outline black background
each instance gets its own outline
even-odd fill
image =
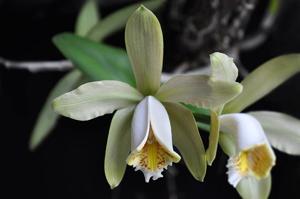
[[[132,168],[128,167],[124,179],[119,187],[111,191],[105,179],[103,166],[106,141],[111,115],[106,116],[87,122],[78,122],[65,118],[61,118],[50,136],[36,152],[29,152],[28,147],[29,136],[39,111],[49,92],[59,78],[63,76],[64,72],[44,72],[33,74],[25,70],[7,69],[0,65],[1,139],[4,154],[0,161],[4,167],[2,180],[4,184],[2,194],[8,194],[1,198],[43,198],[47,199],[60,198],[83,198],[87,199],[102,198],[135,198],[139,199],[156,198],[170,198],[170,194],[175,194],[177,198],[239,198],[234,189],[228,185],[225,173],[226,157],[219,150],[217,159],[212,167],[209,167],[205,183],[200,183],[193,179],[184,165],[176,164],[167,177],[145,185],[142,173],[135,173]],[[73,31],[76,15],[83,1],[79,0],[0,0],[0,56],[14,60],[27,60],[34,61],[63,59],[62,55],[57,51],[51,42],[51,36],[64,31]],[[253,50],[241,52],[241,62],[250,71],[268,59],[285,53],[300,52],[300,2],[296,0],[288,0],[284,9],[265,42]],[[300,158],[286,155],[277,151],[277,164],[272,171],[273,181],[273,187],[270,198],[300,198],[297,195],[300,182]],[[287,113],[300,118],[300,110],[299,105],[300,97],[299,74],[288,81],[258,103],[248,109],[255,110],[273,110]],[[105,15],[130,2],[113,0],[115,1],[101,1],[101,13]],[[247,30],[249,32],[255,30],[257,22],[265,8],[265,3],[260,3],[251,17],[251,22]],[[107,38],[106,42],[114,45],[123,46],[123,31]],[[172,59],[172,52],[177,50],[167,45],[165,51],[168,51],[168,59]],[[167,42],[172,31],[164,30],[169,33],[164,36]],[[165,20],[162,13],[161,18],[163,28]]]

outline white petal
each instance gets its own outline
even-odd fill
[[[146,97],[136,106],[133,117],[132,122],[132,127],[131,146],[131,151],[137,150],[138,152],[142,149],[146,142],[149,134],[150,126],[150,121],[148,107],[148,97]]]
[[[233,114],[229,114],[221,115],[220,118],[220,128],[222,132],[232,134],[235,140],[237,148],[237,152],[247,149],[248,149],[256,145],[267,143],[268,143],[267,139],[263,130],[259,122],[253,117],[247,114],[239,113],[235,113]]]
[[[148,97],[149,107],[148,105],[151,126],[153,130],[154,135],[159,143],[170,152],[173,152],[172,135],[170,121],[168,114],[164,106],[155,98],[151,96]]]

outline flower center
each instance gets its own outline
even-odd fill
[[[136,170],[140,170],[144,173],[146,182],[150,182],[149,181],[152,176],[154,181],[162,176],[161,172],[165,169],[168,167],[167,166],[172,164],[172,162],[179,162],[178,157],[175,157],[166,150],[164,148],[157,140],[154,135],[153,132],[152,128],[150,126],[150,130],[149,135],[145,144],[143,148],[139,151],[133,151],[129,156],[127,160],[128,165],[132,166],[136,168]]]
[[[252,175],[258,179],[261,179],[267,177],[270,171],[274,165],[275,163],[275,159],[267,144],[260,144],[262,145],[257,145],[249,149],[242,151],[236,156],[229,159],[227,166],[229,168],[228,173],[229,177],[229,181],[233,186],[237,186],[238,183],[243,177]]]
[[[249,149],[241,152],[237,158],[236,161],[236,165],[241,175],[243,176],[247,175],[248,172],[250,172],[258,179],[260,179],[266,177],[269,173],[271,169],[274,164],[274,161],[266,144],[262,144],[264,145],[259,145]]]

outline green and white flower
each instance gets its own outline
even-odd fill
[[[300,54],[291,54],[275,58],[263,64],[247,76],[241,83],[243,87],[242,93],[224,106],[216,108],[219,114],[218,118],[218,122],[211,123],[211,129],[220,129],[219,142],[223,150],[229,157],[228,164],[228,182],[236,188],[242,198],[246,199],[251,198],[260,199],[264,199],[268,198],[271,188],[271,176],[270,172],[275,163],[276,158],[271,146],[286,153],[294,155],[300,155],[300,120],[285,114],[271,111],[258,111],[246,113],[239,113],[245,108],[264,96],[292,76],[300,71],[299,63],[300,59]],[[212,77],[216,80],[222,80],[230,82],[235,82],[238,74],[238,71],[233,61],[233,59],[221,53],[213,53],[211,56]]]
[[[105,172],[107,180],[112,188],[117,187],[124,175],[127,164],[144,173],[146,182],[162,177],[162,172],[169,165],[180,160],[179,154],[172,149],[174,144],[179,151],[192,175],[198,180],[203,180],[206,170],[206,161],[205,150],[192,113],[180,103],[185,103],[208,108],[213,108],[221,106],[232,99],[240,93],[242,88],[239,83],[213,79],[208,76],[200,75],[180,75],[173,78],[161,85],[160,81],[163,61],[163,37],[159,22],[153,13],[142,5],[132,14],[127,23],[125,31],[126,48],[132,67],[136,81],[136,89],[120,81],[100,81],[87,83],[74,90],[59,97],[53,101],[53,106],[56,112],[76,120],[85,121],[116,111],[111,123],[107,144],[105,158]]]
[[[275,165],[275,155],[268,141],[263,129],[258,121],[253,117],[247,114],[239,113],[235,113],[233,114],[225,114],[220,116],[220,130],[230,136],[234,142],[235,148],[228,161],[227,168],[228,166],[228,180],[230,184],[236,187],[240,181],[244,178],[250,177],[252,176],[259,180],[263,179],[269,176],[271,168]]]

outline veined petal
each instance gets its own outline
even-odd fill
[[[144,173],[146,182],[150,182],[149,181],[151,177],[155,180],[163,176],[162,175],[161,172],[165,169],[174,162],[178,162],[180,160],[180,156],[173,150],[172,139],[172,135],[170,123],[169,118],[167,112],[162,104],[158,100],[151,96],[147,96],[138,104],[135,110],[132,122],[132,136],[131,153],[128,158],[127,161],[128,164],[136,168],[136,170],[140,170]]]
[[[256,118],[261,124],[265,132],[268,139],[273,147],[283,152],[293,155],[300,155],[300,120],[296,118],[286,114],[277,112],[267,111],[257,111],[248,113]]]
[[[207,168],[205,152],[204,146],[197,127],[196,122],[191,111],[179,104],[173,103],[168,103],[168,102],[164,104],[168,112],[170,118],[173,135],[174,140],[174,144],[178,149],[184,160],[187,167],[194,178],[200,181],[203,181],[206,173],[206,168]]]
[[[67,117],[78,120],[83,121],[89,120],[108,113],[112,113],[114,110],[134,105],[140,100],[142,99],[142,95],[138,91],[127,84],[122,82],[105,80],[106,81],[100,81],[92,82],[84,84],[78,88],[59,97],[53,100],[53,107],[55,111]]]
[[[218,116],[214,111],[211,111],[211,117],[210,130],[209,141],[209,145],[206,151],[206,156],[208,165],[212,165],[213,162],[216,156],[218,146],[219,136],[219,132],[220,124]]]
[[[269,143],[259,122],[253,117],[249,115],[245,114],[228,114],[220,116],[220,128],[223,133],[231,134],[235,144],[236,144],[236,150],[235,154],[229,158],[227,166],[229,170],[228,171],[229,183],[235,187],[244,177],[249,176],[253,176],[259,179],[265,178],[269,175],[270,171],[275,164],[275,154],[271,148]]]
[[[121,181],[124,175],[126,167],[126,159],[130,151],[130,141],[131,125],[131,121],[133,113],[133,107],[129,107],[117,111],[114,116],[112,120],[109,132],[106,149],[105,156],[105,166],[104,166],[106,178],[112,189],[113,188],[117,187]]]
[[[229,57],[222,53],[216,52],[210,55],[211,66],[212,70],[211,79],[216,80],[226,81],[230,82],[234,82],[237,78],[238,74],[238,70],[236,66],[233,61],[233,58]]]
[[[163,56],[163,38],[161,28],[158,20],[154,14],[149,10],[143,6],[141,6],[135,11],[129,19],[126,25],[125,32],[125,39],[127,52],[132,65],[134,74],[136,79],[137,88],[145,95],[150,95],[156,92],[160,85],[160,80],[162,68]]]
[[[239,94],[242,90],[242,86],[238,83],[234,82],[216,81],[211,80],[209,76],[201,75],[179,75],[172,78],[160,87],[160,88],[155,96],[161,101],[166,102],[182,102],[195,105],[209,108],[213,108],[217,107],[226,103],[232,99]]]

